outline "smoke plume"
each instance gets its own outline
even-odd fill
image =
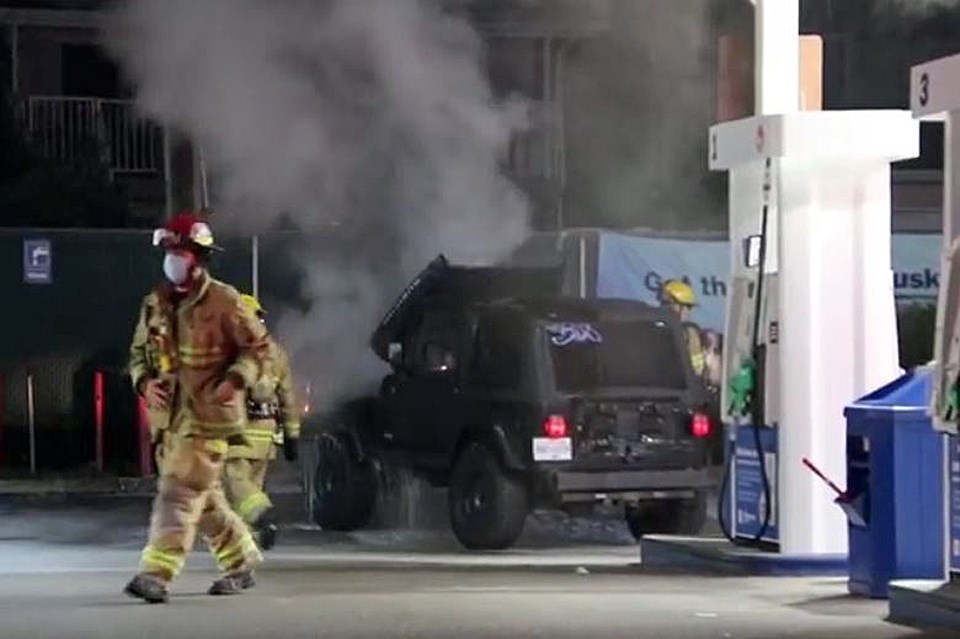
[[[145,113],[178,129],[200,145],[217,185],[215,230],[262,231],[284,217],[302,231],[291,254],[305,275],[309,310],[305,315],[285,314],[276,331],[292,352],[298,370],[330,399],[376,378],[365,340],[404,282],[440,251],[460,263],[487,263],[502,257],[523,239],[527,226],[527,201],[499,171],[513,130],[525,125],[522,103],[495,104],[482,69],[483,43],[465,18],[442,11],[437,0],[129,0],[119,4],[108,26],[108,45],[136,87],[138,104]]]
[[[615,226],[660,228],[664,230],[721,228],[724,222],[722,200],[711,190],[707,164],[706,130],[715,120],[716,63],[712,54],[715,38],[710,3],[699,0],[611,0],[609,32],[571,45],[564,59],[564,91],[566,99],[568,185],[565,205],[568,217],[582,224],[607,224]]]

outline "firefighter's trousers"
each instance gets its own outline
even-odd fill
[[[227,459],[225,473],[225,484],[226,494],[232,507],[247,525],[253,525],[265,511],[272,507],[272,503],[264,490],[265,479],[270,459],[261,459],[239,457]]]
[[[162,430],[159,434],[154,449],[154,459],[156,471],[158,476],[162,475],[162,465],[165,452],[171,448],[174,435],[167,430]]]
[[[226,440],[174,435],[166,439],[170,446],[164,450],[157,496],[153,505],[148,543],[142,553],[140,571],[169,582],[178,575],[199,531],[210,546],[220,569],[225,573],[251,568],[262,561],[262,556],[247,527],[231,509],[224,495],[220,480],[227,449]]]

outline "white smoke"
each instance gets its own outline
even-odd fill
[[[610,4],[611,25],[607,33],[572,45],[564,61],[564,90],[568,100],[565,119],[577,123],[566,130],[568,185],[564,205],[570,219],[595,219],[601,214],[603,223],[625,227],[643,226],[668,230],[721,227],[717,196],[708,189],[706,130],[714,121],[716,59],[709,53],[716,33],[711,22],[712,3],[696,0],[613,0]]]
[[[528,203],[499,170],[512,130],[524,124],[517,104],[494,104],[482,67],[483,42],[465,18],[442,11],[437,0],[129,0],[120,3],[108,26],[108,44],[135,85],[139,106],[149,115],[169,124],[199,143],[219,189],[214,229],[264,230],[283,214],[307,235],[335,227],[339,235],[332,248],[303,241],[294,258],[307,273],[311,311],[295,320],[288,314],[277,331],[290,348],[300,371],[331,396],[371,379],[366,338],[401,284],[440,251],[461,263],[489,263],[507,254],[526,235]]]

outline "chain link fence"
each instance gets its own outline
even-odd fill
[[[20,472],[30,467],[30,406],[28,400],[28,375],[32,382],[36,464],[39,470],[62,470],[92,466],[95,456],[94,373],[103,373],[103,415],[105,471],[133,475],[138,469],[137,405],[126,372],[130,341],[142,297],[162,278],[161,256],[151,247],[150,231],[19,230],[0,230],[0,290],[7,301],[0,336],[0,473]],[[247,292],[253,289],[253,241],[249,236],[219,239],[226,251],[215,257],[210,268],[215,276]],[[289,235],[281,233],[260,238],[260,295],[274,300],[283,295],[295,275],[283,261]],[[29,259],[27,246],[36,241],[49,243],[50,255],[48,283],[28,283],[25,277]]]

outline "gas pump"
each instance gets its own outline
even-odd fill
[[[823,111],[761,116],[713,126],[710,132],[711,169],[730,171],[729,205],[733,294],[728,301],[728,353],[725,359],[723,399],[733,440],[727,509],[734,539],[762,542],[782,555],[845,559],[847,549],[847,518],[834,502],[835,495],[802,464],[805,457],[831,477],[844,477],[846,469],[844,406],[899,375],[890,241],[891,237],[890,162],[917,156],[919,144],[918,125],[907,111]]]
[[[831,477],[843,477],[846,470],[844,408],[849,402],[897,377],[899,370],[891,257],[891,162],[916,157],[919,150],[918,126],[908,111],[800,111],[799,1],[795,0],[755,0],[756,116],[711,126],[708,142],[710,169],[728,172],[732,294],[728,298],[727,331],[722,394],[729,439],[729,473],[722,512],[731,536],[743,543],[760,543],[784,556],[846,561],[847,521],[830,488],[808,471],[802,460],[807,459]]]
[[[911,70],[911,108],[916,118],[944,121],[944,169],[943,250],[941,258],[941,278],[938,299],[934,353],[934,379],[929,412],[934,428],[947,434],[948,440],[943,467],[945,483],[944,525],[945,555],[950,580],[960,581],[960,437],[958,433],[958,417],[960,413],[960,390],[957,383],[960,372],[960,54],[920,64]]]
[[[773,159],[765,158],[763,165],[760,214],[737,219],[735,225],[743,235],[743,241],[733,249],[732,276],[726,323],[727,346],[724,355],[724,377],[729,382],[723,385],[722,400],[724,422],[728,426],[724,476],[719,503],[718,519],[725,536],[735,544],[772,545],[777,544],[776,440],[778,377],[777,279],[775,250],[771,250],[771,233],[775,228],[776,210],[773,206]],[[753,183],[746,188],[756,188]]]

